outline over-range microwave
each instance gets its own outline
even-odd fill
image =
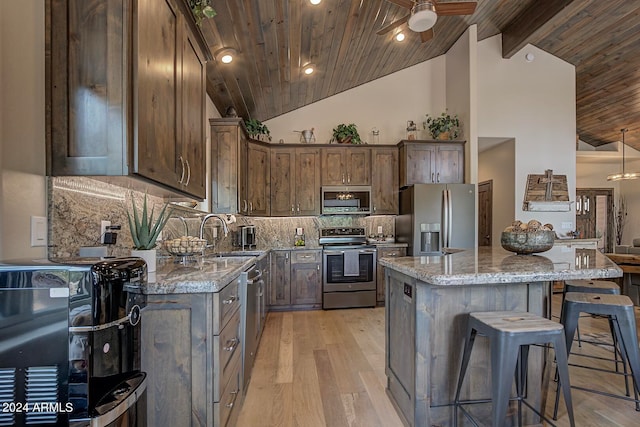
[[[322,203],[321,212],[324,215],[335,214],[339,215],[348,214],[371,214],[372,210],[371,186],[323,186],[321,190]]]

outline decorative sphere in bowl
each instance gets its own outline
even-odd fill
[[[206,240],[191,236],[184,236],[182,237],[166,241],[164,245],[166,250],[171,254],[177,256],[190,256],[202,252],[205,248],[207,242]]]
[[[502,232],[501,237],[501,244],[504,249],[511,252],[514,252],[519,255],[526,255],[536,253],[544,252],[552,248],[554,243],[555,235],[555,231],[538,230],[534,231],[524,231]]]

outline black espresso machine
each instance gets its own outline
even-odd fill
[[[146,264],[140,258],[120,258],[106,260],[94,259],[15,261],[0,263],[0,426],[111,426],[146,426],[146,374],[140,371],[140,312],[145,304],[141,289],[147,278]]]

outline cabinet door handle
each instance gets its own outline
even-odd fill
[[[398,256],[398,254],[394,252],[395,253],[390,253],[386,256],[394,257]]]
[[[289,258],[289,254],[287,251],[285,258],[287,261]]]
[[[578,214],[582,214],[582,197],[578,197],[576,203],[576,213]]]
[[[253,206],[252,202],[249,202],[249,213],[250,215],[253,211]]]
[[[318,263],[317,267],[317,271],[320,271],[320,266]]]
[[[228,339],[226,343],[227,345],[222,349],[229,352],[233,352],[237,347],[240,341],[238,337],[234,337],[233,339],[229,340]]]
[[[343,172],[342,177],[342,184],[345,184],[345,175]]]
[[[298,202],[297,207],[297,212],[299,215],[300,211],[300,205]]]
[[[185,170],[185,165],[184,160],[182,156],[179,156],[180,164],[181,162],[181,167],[182,169],[180,178],[178,181],[178,183],[182,184],[184,180]]]
[[[233,295],[231,297],[222,301],[223,303],[223,304],[227,305],[231,304],[238,299],[237,296]]]
[[[436,176],[436,182],[440,183],[438,182],[440,182],[439,176],[440,178],[440,173],[438,172]]]
[[[295,210],[294,209],[294,205],[291,205],[291,213],[294,214]]]
[[[435,175],[432,171],[431,177],[431,181],[432,183],[435,182]]]
[[[350,183],[350,173],[347,173],[347,183]]]
[[[187,168],[187,177],[186,181],[184,185],[187,186],[189,185],[190,181],[191,173],[190,169],[190,165],[188,159],[185,159],[186,164]]]
[[[585,212],[589,212],[590,210],[590,198],[587,196],[585,196],[585,202],[584,204],[585,208]]]
[[[247,200],[243,200],[244,208],[243,207],[243,212],[247,213],[248,211],[248,207]]]
[[[236,397],[239,392],[239,389],[235,391],[228,393],[232,396],[232,400],[228,403],[224,405],[228,408],[233,408],[235,400]]]
[[[377,209],[375,205],[373,207],[373,212],[375,213]]]

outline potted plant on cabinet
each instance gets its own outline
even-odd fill
[[[152,207],[149,215],[148,208],[147,195],[145,194],[141,212],[140,213],[132,195],[131,199],[132,207],[132,212],[126,211],[133,244],[133,248],[130,255],[143,258],[147,263],[147,269],[149,273],[156,272],[156,240],[170,217],[170,210],[166,209],[170,206],[166,202],[157,217],[154,221],[154,213],[155,207]]]
[[[248,133],[251,138],[259,140],[263,140],[267,142],[271,141],[270,131],[267,126],[260,121],[256,119],[249,119],[245,121],[245,125],[247,129]]]
[[[333,136],[330,142],[346,143],[357,144],[361,144],[362,142],[358,132],[355,124],[338,124],[333,130]]]
[[[211,5],[211,0],[189,0],[189,5],[195,18],[197,25],[201,26],[202,22],[204,18],[213,18],[217,14]]]
[[[434,139],[448,140],[455,139],[461,134],[459,117],[456,115],[451,115],[444,111],[440,116],[432,117],[428,114],[426,114],[427,120],[423,123],[424,129],[428,130]]]

